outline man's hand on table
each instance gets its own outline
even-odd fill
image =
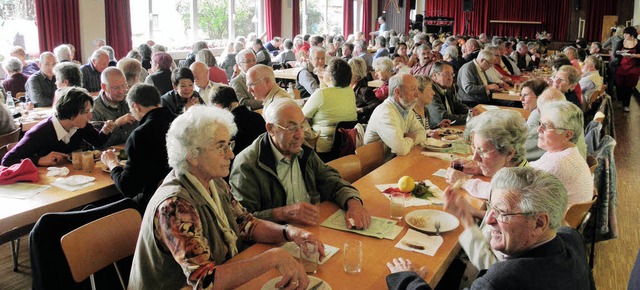
[[[45,156],[39,158],[37,164],[38,162],[38,166],[49,166],[58,165],[66,161],[69,155],[67,154],[53,151],[51,152]]]
[[[319,218],[319,213],[317,207],[307,202],[299,202],[297,203],[273,209],[274,220],[279,221],[296,224],[313,226],[317,225]]]
[[[293,226],[287,226],[286,233],[289,239],[305,250],[307,249],[306,243],[312,243],[317,245],[320,256],[319,260],[321,261],[325,258],[325,253],[324,244],[312,233],[303,229]]]
[[[398,258],[394,258],[392,262],[387,262],[387,266],[390,272],[393,273],[408,271],[412,271],[417,273],[420,277],[422,277],[426,274],[428,270],[426,266],[420,267],[417,271],[414,267],[414,266],[410,260],[400,257]]]
[[[108,167],[110,171],[114,168],[120,165],[117,157],[114,151],[115,150],[107,150],[102,152],[101,157],[101,161]]]
[[[365,229],[369,227],[371,223],[371,216],[358,199],[354,198],[350,198],[347,203],[348,209],[345,215],[345,221],[348,228],[361,229]]]

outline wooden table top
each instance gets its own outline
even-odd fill
[[[326,244],[340,248],[340,251],[323,264],[318,267],[318,272],[313,275],[323,279],[334,289],[386,289],[386,277],[389,273],[385,263],[397,257],[403,257],[411,259],[417,267],[425,265],[429,268],[425,278],[430,285],[434,286],[439,282],[446,270],[460,250],[457,240],[463,230],[462,226],[458,226],[455,230],[441,234],[444,240],[434,257],[403,250],[393,247],[406,234],[408,226],[403,219],[397,224],[404,227],[402,231],[394,240],[380,239],[339,231],[319,226],[313,227],[302,227],[314,233]],[[396,157],[352,184],[359,190],[365,206],[371,215],[385,218],[389,218],[389,200],[376,188],[374,184],[396,183],[401,176],[410,175],[416,180],[428,179],[444,190],[447,185],[444,179],[431,175],[439,169],[449,167],[449,162],[421,155],[422,149],[416,146],[409,155]],[[362,272],[355,274],[349,274],[343,271],[342,250],[343,244],[346,239],[356,239],[363,242],[363,259]],[[259,289],[269,280],[280,275],[273,269],[245,284],[239,289]],[[272,248],[277,245],[256,244],[233,258],[230,262],[248,258]],[[324,220],[337,210],[337,206],[331,202],[323,202],[321,206],[321,219]],[[413,210],[426,208],[442,210],[442,206],[431,206],[411,207],[405,209],[405,214]],[[473,206],[482,207],[483,201],[466,195],[467,199],[471,201]]]
[[[54,108],[50,107],[39,107],[22,114],[24,115],[19,118],[15,120],[22,124],[22,132],[26,132],[41,121],[51,116],[55,112]]]
[[[489,106],[498,107],[496,108],[507,110],[513,110],[519,112],[523,117],[526,120],[530,114],[530,112],[522,108],[511,107],[503,106],[487,105]],[[479,110],[481,112],[486,112],[487,110],[486,105],[481,105],[483,104],[476,106]]]
[[[368,86],[373,88],[377,88],[382,86],[384,82],[381,80],[373,80],[368,82]]]
[[[277,79],[283,79],[296,80],[298,72],[303,68],[293,68],[278,70],[274,70],[274,74]]]
[[[506,92],[496,92],[492,93],[492,99],[505,100],[512,101],[516,101],[520,102],[520,95],[516,93]]]
[[[0,197],[0,236],[11,230],[35,223],[43,214],[50,212],[64,212],[114,195],[119,194],[111,178],[109,173],[102,171],[98,163],[92,173],[84,173],[80,170],[74,169],[71,163],[65,164],[70,171],[68,176],[75,175],[83,175],[95,177],[94,185],[78,190],[72,192],[53,186],[27,199],[21,199]],[[59,177],[50,177],[46,175],[47,171],[47,167],[38,167],[40,180],[35,184],[45,185],[49,185]],[[122,146],[115,146],[115,148],[122,149]]]

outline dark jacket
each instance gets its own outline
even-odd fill
[[[428,112],[430,117],[429,121],[430,128],[437,128],[437,126],[443,119],[448,119],[452,121],[456,121],[458,125],[462,125],[466,124],[466,119],[469,109],[469,108],[457,98],[455,91],[455,86],[449,89],[447,89],[445,94],[443,87],[442,89],[436,83],[432,83],[432,87],[435,93],[431,104],[427,105]],[[447,102],[451,110],[448,114],[446,102]]]
[[[266,125],[263,117],[259,114],[250,110],[245,106],[239,106],[235,108],[231,112],[234,116],[234,121],[238,129],[238,130],[232,140],[235,140],[234,155],[238,155],[243,149],[247,147],[257,138],[262,134],[266,132]]]
[[[184,109],[185,104],[188,102],[188,99],[185,99],[178,95],[177,91],[172,90],[161,96],[161,100],[162,106],[168,108],[173,114],[178,115],[182,114]],[[204,104],[204,102],[197,92],[194,91],[192,97],[198,98],[200,104]]]
[[[171,80],[171,70],[167,69],[162,69],[151,74],[147,77],[152,82],[146,81],[145,82],[153,85],[157,88],[161,95],[163,95],[172,90],[173,90],[173,86]]]
[[[366,79],[359,81],[354,88],[354,92],[356,97],[356,106],[363,109],[363,113],[358,113],[358,122],[366,124],[368,121],[374,109],[382,102],[376,97],[372,88],[368,87],[368,83]]]
[[[172,122],[177,117],[168,108],[160,107],[150,111],[141,119],[140,124],[131,134],[126,142],[125,148],[128,158],[126,165],[115,167],[111,172],[111,176],[117,188],[124,196],[133,198],[138,204],[139,211],[143,213],[148,202],[156,190],[160,182],[164,179],[171,169],[168,164],[166,144],[166,134]]]

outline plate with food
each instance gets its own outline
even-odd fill
[[[308,277],[309,277],[310,282],[306,289],[309,290],[331,290],[332,288],[327,282],[317,277],[309,275]],[[265,283],[261,289],[264,290],[285,289],[283,288],[278,288],[274,285],[277,284],[282,279],[282,275],[272,279]]]
[[[435,224],[436,221],[440,222],[441,227],[439,228],[440,233],[447,232],[456,229],[459,225],[459,220],[454,216],[446,212],[438,210],[425,209],[421,209],[410,212],[405,215],[405,220],[409,226],[417,230],[436,233]]]
[[[398,184],[383,184],[375,185],[380,191],[388,197],[394,192],[401,192],[406,195],[405,206],[420,206],[434,204],[442,204],[443,202],[444,192],[429,180],[425,180],[416,182],[411,176],[404,176],[399,179]]]
[[[452,144],[445,142],[444,141],[432,138],[427,138],[426,140],[421,143],[422,147],[430,151],[434,151],[438,152],[443,151],[452,147]]]
[[[103,163],[101,162],[103,161],[100,161],[96,162],[96,164],[103,172],[110,173],[111,171],[107,165]],[[125,166],[126,165],[126,161],[124,160],[119,161],[119,163],[121,166]]]
[[[456,135],[461,136],[464,134],[464,131],[459,129],[453,128],[442,128],[438,130],[439,134],[439,135],[444,136]]]

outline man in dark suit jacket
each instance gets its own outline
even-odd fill
[[[485,274],[473,282],[471,289],[595,289],[592,273],[588,265],[583,241],[576,230],[566,227],[559,228],[567,206],[567,192],[561,182],[551,174],[528,167],[502,168],[492,179],[492,195],[487,205],[488,212],[484,219],[491,228],[489,243],[493,251],[503,254],[505,259],[490,266]],[[386,264],[392,273],[387,278],[388,289],[432,289],[419,275],[427,272],[425,267],[415,272],[410,261],[400,258]],[[446,191],[446,208],[460,217],[467,231],[477,232],[473,238],[486,239],[478,229],[469,210],[463,210],[467,205],[459,206],[465,201],[448,187]]]
[[[128,159],[125,167],[119,163],[115,153],[109,150],[103,152],[101,159],[104,164],[109,167],[112,178],[117,188],[124,196],[133,198],[138,204],[138,210],[143,214],[148,202],[155,192],[159,184],[171,170],[168,161],[165,136],[172,122],[177,117],[168,108],[162,107],[158,90],[154,86],[147,84],[137,84],[130,89],[127,96],[127,102],[134,118],[141,123],[130,135],[126,142],[125,149]]]
[[[477,58],[478,55],[480,51],[480,46],[479,42],[475,39],[470,39],[466,41],[468,42],[465,42],[465,48],[467,52],[467,53],[463,58],[466,64]]]
[[[474,107],[478,104],[488,104],[491,100],[491,91],[495,91],[499,90],[499,85],[488,83],[488,78],[485,74],[485,71],[492,67],[495,59],[494,53],[487,51],[481,51],[476,59],[467,63],[460,68],[457,78],[458,92],[458,96],[464,104],[470,107]]]
[[[466,124],[466,118],[469,111],[469,108],[457,98],[453,81],[454,70],[451,64],[442,61],[438,61],[434,63],[430,73],[430,77],[433,81],[432,86],[435,94],[431,103],[427,107],[429,114],[430,127],[435,129],[442,120],[447,119],[458,122],[457,124],[462,125]]]

